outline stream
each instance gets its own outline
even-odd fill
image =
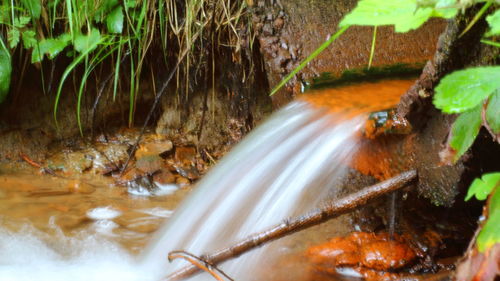
[[[280,110],[253,131],[200,180],[196,185],[158,184],[159,191],[149,196],[138,195],[117,184],[113,178],[87,172],[61,177],[39,175],[37,169],[8,165],[0,170],[0,280],[26,281],[81,280],[160,280],[188,263],[179,260],[170,265],[166,258],[169,251],[182,249],[196,255],[206,254],[231,245],[249,235],[266,229],[289,217],[306,213],[342,193],[349,174],[351,160],[355,153],[369,113],[389,109],[397,103],[401,94],[411,85],[412,80],[384,80],[357,85],[352,85],[308,93]],[[343,235],[353,230],[355,226],[348,226],[346,217],[340,217],[328,226],[321,226],[258,249],[222,265],[222,269],[236,280],[264,280],[263,276],[278,275],[267,280],[314,280],[307,273],[299,278],[296,271],[279,271],[277,257],[301,252],[310,244],[334,235]],[[192,278],[198,280],[213,280],[208,274],[204,273]],[[300,267],[300,259],[294,264]]]

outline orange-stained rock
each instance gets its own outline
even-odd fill
[[[392,241],[387,233],[379,233],[381,234],[359,232],[355,232],[345,237],[336,237],[323,244],[311,247],[307,250],[306,255],[316,270],[327,273],[334,274],[337,267],[351,267],[370,280],[394,280],[393,276],[384,272],[400,268],[410,263],[416,258],[416,254],[401,236],[395,234]]]

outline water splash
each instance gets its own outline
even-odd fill
[[[0,229],[0,280],[31,281],[78,280],[99,281],[157,281],[186,264],[182,260],[171,264],[166,261],[169,251],[182,249],[197,255],[208,253],[229,246],[251,234],[265,230],[286,218],[307,212],[318,205],[326,195],[331,196],[337,189],[331,187],[342,181],[352,157],[357,149],[357,138],[368,111],[384,109],[390,104],[396,103],[398,98],[391,95],[401,90],[401,82],[385,83],[372,86],[347,90],[336,89],[334,94],[327,93],[318,99],[311,99],[311,95],[292,103],[278,112],[248,136],[207,175],[201,180],[189,198],[178,208],[141,257],[139,261],[115,243],[103,238],[103,231],[98,231],[102,225],[96,225],[91,233],[83,232],[71,238],[60,233],[57,245],[47,243],[42,234],[31,227],[15,233]],[[251,271],[256,268],[255,263],[264,261],[265,246],[224,264],[222,268],[236,280],[261,280]],[[213,280],[206,274],[201,274],[191,279],[202,280]],[[375,92],[377,99],[366,99],[366,92]],[[102,212],[93,211],[96,216],[102,219]],[[329,108],[321,107],[326,100],[330,104]]]
[[[345,175],[347,164],[357,148],[356,136],[364,122],[364,118],[360,116],[346,120],[324,109],[313,107],[303,101],[296,101],[280,111],[253,132],[229,154],[198,184],[194,192],[177,210],[166,226],[158,232],[156,239],[146,251],[142,261],[148,272],[161,278],[187,264],[181,260],[168,265],[166,257],[171,250],[184,250],[196,255],[202,255],[229,246],[253,233],[265,230],[286,218],[303,213],[315,207],[326,194],[331,186]],[[224,271],[237,280],[253,280],[245,269],[253,269],[252,262],[260,260],[259,255],[265,249],[260,249],[223,265]],[[210,276],[202,274],[196,280],[210,280]]]

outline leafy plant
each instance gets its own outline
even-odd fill
[[[478,249],[480,252],[484,252],[495,244],[500,242],[500,187],[500,173],[494,173],[484,174],[481,179],[478,178],[474,180],[469,189],[465,200],[469,200],[474,197],[479,200],[484,200],[489,196],[490,198],[488,204],[487,213],[488,219],[482,228],[477,238]]]
[[[114,102],[121,85],[120,76],[128,74],[128,80],[129,106],[129,123],[131,127],[134,121],[135,104],[139,94],[142,70],[146,58],[152,45],[156,42],[155,36],[160,34],[164,60],[167,67],[178,62],[169,62],[167,58],[184,57],[183,72],[187,84],[189,80],[190,66],[194,56],[203,57],[202,45],[207,38],[203,38],[207,25],[212,23],[220,36],[211,38],[217,43],[237,49],[240,44],[238,25],[246,8],[246,1],[186,0],[187,1],[165,0],[146,1],[142,0],[44,0],[0,1],[0,26],[6,40],[4,48],[0,51],[0,103],[4,100],[8,92],[12,67],[11,55],[18,47],[26,50],[18,54],[31,56],[31,63],[43,66],[45,62],[61,56],[69,57],[69,62],[58,82],[54,105],[54,116],[56,124],[58,107],[65,83],[78,68],[85,74],[75,84],[81,85],[78,89],[77,116],[80,132],[84,132],[80,117],[82,96],[85,92],[87,81],[104,62],[112,67],[112,92]]]
[[[500,141],[500,66],[485,66],[470,68],[453,72],[442,78],[435,90],[433,102],[437,108],[448,114],[459,114],[452,127],[448,144],[451,157],[447,157],[453,162],[458,161],[467,151],[473,143],[479,132],[481,126],[485,126],[496,141]],[[393,25],[396,32],[406,32],[419,27],[432,17],[451,18],[467,7],[482,2],[486,2],[464,30],[460,36],[467,32],[486,12],[491,7],[495,7],[495,11],[486,17],[489,27],[485,37],[500,36],[500,11],[497,6],[499,1],[469,0],[470,1],[447,0],[360,0],[356,8],[343,18],[339,25],[339,31],[322,45],[308,57],[293,71],[287,76],[272,90],[271,95],[275,93],[283,86],[310,61],[326,48],[348,28],[353,25],[370,26]],[[483,225],[477,241],[479,251],[484,252],[500,241],[500,179],[500,173],[484,174],[482,179],[476,179],[470,187],[466,200],[474,196],[481,201],[490,196],[487,211],[488,219]],[[500,42],[484,38],[481,42],[500,48]],[[374,35],[370,57],[372,57],[375,39]]]

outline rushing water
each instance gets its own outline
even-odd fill
[[[387,108],[397,102],[398,96],[411,82],[401,81],[391,86],[389,82],[371,85],[371,92],[381,91],[376,97],[378,104],[365,97],[360,89],[342,90],[315,98],[307,97],[293,102],[276,113],[248,136],[198,183],[194,191],[162,228],[155,235],[154,239],[138,258],[130,254],[102,232],[114,225],[113,219],[121,214],[112,208],[97,208],[86,214],[94,219],[92,230],[86,229],[67,235],[49,221],[48,228],[52,228],[52,239],[46,239],[47,234],[28,225],[20,226],[16,231],[0,228],[0,280],[30,281],[77,280],[135,280],[139,281],[158,280],[187,264],[183,261],[167,262],[167,254],[173,250],[184,250],[196,255],[206,254],[227,247],[251,234],[265,230],[286,218],[304,213],[316,207],[327,194],[332,196],[332,186],[343,179],[352,155],[356,152],[360,129],[364,124],[368,112]],[[264,254],[267,246],[225,263],[220,267],[235,280],[263,280],[252,271],[265,265],[270,255]],[[345,100],[356,100],[356,110],[346,110]],[[198,280],[212,280],[208,274],[204,273],[192,278]],[[323,107],[321,99],[336,106]],[[339,104],[331,102],[336,95]]]
[[[314,108],[302,101],[297,101],[284,108],[256,130],[240,144],[213,170],[200,182],[196,190],[177,210],[166,226],[159,231],[157,238],[147,250],[142,261],[148,268],[150,273],[165,275],[165,269],[176,270],[178,266],[169,265],[165,257],[168,252],[181,249],[193,254],[199,255],[227,247],[253,233],[262,231],[280,222],[285,218],[303,213],[316,205],[331,185],[343,176],[349,157],[355,152],[356,146],[355,136],[365,120],[361,117],[344,120],[324,109]],[[222,267],[231,276],[238,280],[247,280],[249,275],[245,273],[244,268],[254,268],[251,261],[259,260],[253,252],[251,259],[240,258]]]

